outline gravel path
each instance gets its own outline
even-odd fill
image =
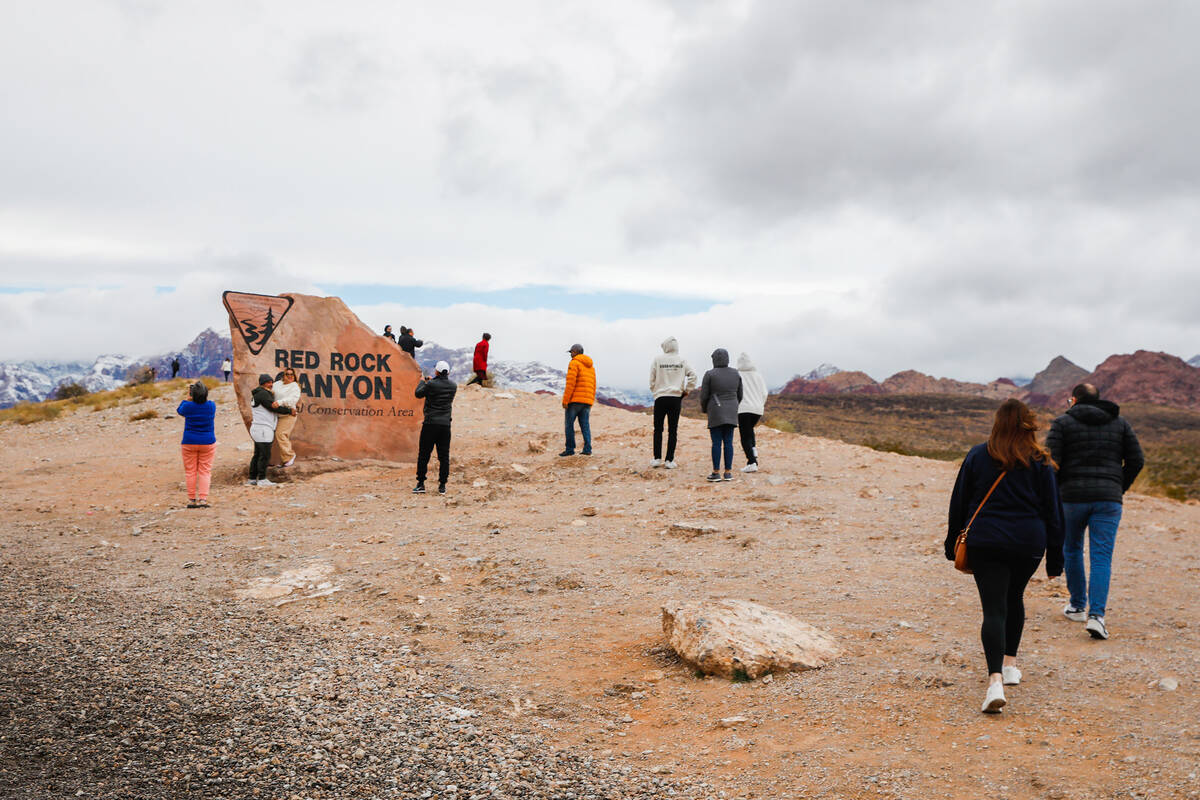
[[[480,695],[447,679],[452,671],[429,664],[395,639],[341,636],[332,641],[257,609],[232,604],[167,601],[75,584],[9,564],[0,567],[0,798],[395,798],[630,798],[723,796],[702,786],[682,788],[679,782],[618,768],[550,746],[535,735],[504,729],[503,720],[489,721],[471,708]]]

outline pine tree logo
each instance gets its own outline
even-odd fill
[[[292,306],[295,301],[290,297],[226,291],[223,295],[223,302],[229,314],[232,325],[239,330],[251,354],[258,355]]]

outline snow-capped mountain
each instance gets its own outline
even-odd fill
[[[561,393],[565,386],[566,371],[539,362],[503,361],[490,361],[488,365],[494,384],[500,387],[521,391]],[[473,348],[450,349],[431,342],[427,343],[417,350],[417,361],[426,374],[431,373],[437,361],[444,360],[450,365],[450,377],[459,382],[466,382],[473,374]],[[597,390],[598,399],[611,399],[628,406],[649,406],[654,403],[651,393],[605,386],[599,386]]]
[[[816,381],[823,380],[842,371],[835,365],[828,363],[822,363],[805,374],[796,376],[791,380]],[[769,389],[773,393],[780,393],[786,384]]]
[[[29,361],[0,363],[0,407],[10,407],[21,402],[41,400],[49,396],[60,383],[67,382],[85,374],[91,369],[91,365],[81,362],[41,364]]]
[[[822,363],[801,377],[806,380],[822,380],[831,376],[841,371],[837,366],[827,363]]]
[[[90,362],[20,362],[0,363],[0,408],[12,406],[22,402],[36,402],[50,398],[61,384],[78,383],[91,392],[115,389],[126,384],[133,372],[145,365],[155,366],[159,378],[170,377],[172,360],[178,356],[181,366],[180,374],[185,377],[220,376],[220,362],[231,353],[230,339],[210,329],[203,332],[180,352],[138,358],[121,355],[103,355]]]
[[[1200,368],[1200,353],[1187,361],[1188,364],[1194,367]]]

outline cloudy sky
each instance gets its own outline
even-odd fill
[[[1189,357],[1200,351],[1200,50],[1200,4],[1188,2],[772,2],[708,0],[462,2],[207,0],[43,0],[3,4],[0,15],[0,360],[90,358],[104,351],[143,354],[181,347],[207,325],[227,330],[220,291],[337,293],[371,326],[407,324],[446,346],[471,345],[485,328],[493,333],[493,358],[565,362],[565,346],[580,340],[596,358],[602,383],[638,387],[660,340],[674,334],[698,367],[717,345],[754,355],[773,386],[824,361],[882,378],[906,367],[967,380],[1031,374],[1060,353],[1089,368],[1111,353],[1147,348]]]

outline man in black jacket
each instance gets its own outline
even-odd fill
[[[432,451],[436,447],[439,464],[439,494],[445,494],[449,471],[449,449],[451,437],[451,413],[457,385],[448,378],[449,364],[440,360],[435,366],[435,376],[421,379],[415,390],[415,397],[424,399],[424,419],[420,433],[417,466],[417,484],[412,493],[424,493],[428,465]]]
[[[1105,621],[1106,606],[1116,534],[1123,510],[1122,498],[1144,465],[1144,456],[1137,438],[1128,422],[1121,417],[1118,405],[1101,399],[1095,385],[1079,384],[1073,390],[1067,413],[1054,420],[1047,437],[1047,445],[1059,469],[1058,478],[1065,520],[1064,563],[1070,599],[1063,613],[1073,621],[1086,621],[1086,630],[1095,639],[1107,639],[1109,635]],[[1083,563],[1083,541],[1085,529],[1088,534],[1091,575],[1089,586]]]
[[[415,359],[415,349],[423,346],[423,341],[415,338],[413,330],[401,325],[401,334],[398,340],[399,347]]]

